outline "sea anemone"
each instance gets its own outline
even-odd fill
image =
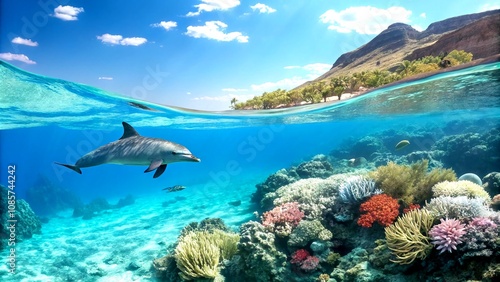
[[[452,250],[456,250],[458,245],[462,243],[462,236],[466,233],[465,229],[465,225],[459,221],[455,219],[447,219],[445,220],[441,219],[441,223],[432,227],[429,233],[432,240],[432,244],[437,245],[437,250],[441,250],[440,254],[446,251],[452,252]]]

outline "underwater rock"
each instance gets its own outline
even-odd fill
[[[241,200],[238,200],[234,201],[228,202],[229,205],[236,206],[240,206],[241,204]]]
[[[299,177],[303,179],[310,178],[327,178],[333,174],[333,167],[331,163],[330,163],[325,155],[316,155],[312,160],[305,162],[301,163],[300,165],[295,168],[295,172],[299,175]]]
[[[362,165],[366,163],[367,162],[366,158],[362,157],[356,157],[358,158],[353,158],[348,160],[348,165],[351,167],[357,167]]]
[[[500,173],[498,172],[491,172],[486,175],[483,179],[483,186],[487,192],[491,195],[495,195],[500,194]]]
[[[285,278],[287,270],[287,255],[277,249],[275,243],[276,238],[274,234],[266,231],[266,228],[261,224],[255,221],[251,221],[244,224],[240,227],[240,241],[238,244],[240,269],[242,270],[244,279],[239,281],[248,281],[263,282],[274,281],[281,282],[290,281]]]
[[[127,265],[126,270],[134,271],[140,268],[140,266],[135,262],[130,262],[128,266]]]
[[[173,254],[169,254],[163,257],[153,260],[153,267],[156,279],[157,277],[159,281],[178,282],[182,281],[179,275],[180,270],[177,268],[175,258]]]
[[[474,183],[478,185],[482,185],[483,184],[481,179],[480,178],[480,177],[473,173],[467,173],[462,175],[457,179],[460,180],[467,180]]]
[[[288,247],[291,249],[301,248],[306,246],[313,241],[317,240],[324,241],[330,240],[332,237],[332,233],[323,226],[319,220],[311,220],[313,221],[306,220],[302,220],[298,225],[292,232],[287,243]]]
[[[190,232],[197,231],[208,231],[219,230],[225,232],[231,232],[231,229],[226,225],[222,219],[218,218],[206,218],[199,222],[201,223],[196,222],[192,222],[185,226],[181,231],[179,237],[183,237],[184,236]]]
[[[387,151],[387,150],[384,146],[379,138],[372,136],[368,136],[363,138],[362,138],[358,141],[352,145],[353,146],[349,149],[350,155],[351,156],[355,156],[359,157],[362,156],[371,161],[371,157],[373,153],[378,152]]]
[[[264,183],[256,184],[257,191],[252,195],[252,201],[257,203],[261,203],[261,201],[264,195],[275,191],[279,188],[285,185],[295,182],[299,177],[294,177],[289,175],[287,169],[281,169],[275,173],[271,175],[266,179]]]
[[[74,209],[73,213],[73,217],[81,217],[86,220],[90,219],[96,215],[100,212],[104,210],[112,209],[112,205],[109,204],[106,199],[102,198],[97,198],[93,200],[89,203],[90,204],[80,206]]]
[[[17,221],[15,224],[15,236],[16,242],[31,238],[35,234],[40,234],[42,225],[39,219],[35,214],[26,201],[22,199],[16,199],[15,206],[15,218]],[[7,245],[7,240],[11,233],[9,226],[8,220],[13,218],[8,217],[10,213],[8,207],[9,206],[8,191],[7,187],[0,185],[0,250]]]
[[[496,211],[500,211],[500,194],[495,195],[492,199],[492,201],[490,205],[492,209]]]
[[[26,191],[26,200],[30,205],[35,213],[39,215],[52,215],[59,211],[66,209],[73,209],[83,204],[82,203],[79,197],[73,192],[67,189],[57,186],[46,177],[40,175],[35,184]]]
[[[131,195],[130,194],[123,198],[119,199],[118,203],[116,204],[116,208],[121,208],[126,206],[131,205],[135,203],[135,198]]]
[[[432,150],[441,150],[444,154],[438,159],[443,163],[445,167],[452,167],[459,175],[470,172],[480,175],[484,175],[496,168],[500,157],[500,131],[495,128],[485,133],[467,133],[443,137],[432,146]]]

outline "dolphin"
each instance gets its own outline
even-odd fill
[[[66,164],[55,162],[57,164],[68,168],[82,175],[81,168],[90,167],[109,163],[127,165],[147,165],[149,166],[144,172],[146,173],[155,170],[153,178],[157,178],[165,171],[167,164],[177,162],[200,162],[200,159],[196,157],[185,147],[179,144],[169,141],[157,138],[150,138],[139,135],[135,129],[126,122],[122,122],[124,133],[120,139],[102,146],[86,154],[82,157],[73,165]]]

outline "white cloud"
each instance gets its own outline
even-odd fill
[[[151,25],[151,26],[156,27],[162,27],[167,31],[175,27],[177,27],[177,23],[173,21],[161,21],[160,23],[156,23]]]
[[[423,29],[420,25],[412,25],[412,27],[416,30],[420,32],[424,31],[424,27]]]
[[[197,16],[201,14],[203,12],[210,12],[216,10],[227,10],[234,7],[238,6],[241,2],[238,0],[201,0],[202,3],[194,6],[194,7],[198,8],[198,12],[190,12],[185,16]]]
[[[344,10],[338,12],[334,10],[329,10],[320,16],[320,21],[324,23],[329,24],[328,29],[334,30],[343,33],[348,33],[352,31],[362,34],[377,34],[386,29],[390,24],[398,22],[406,23],[411,22],[409,18],[412,12],[402,7],[393,6],[387,9],[382,9],[369,6],[360,6],[358,7],[350,7]]]
[[[137,37],[123,38],[123,35],[118,35],[104,34],[100,36],[97,36],[97,39],[101,40],[101,42],[113,45],[119,45],[117,44],[124,45],[138,46],[147,42],[147,38]]]
[[[38,43],[36,42],[31,41],[31,39],[25,39],[20,37],[16,37],[10,42],[17,44],[25,45],[29,46],[34,47],[38,46]]]
[[[113,80],[113,77],[100,77],[97,79],[102,80]]]
[[[211,39],[219,41],[231,41],[235,40],[241,43],[247,43],[249,37],[244,35],[240,32],[236,32],[224,33],[224,29],[228,26],[226,24],[220,21],[207,21],[204,26],[188,26],[187,29],[186,35],[196,38],[204,38]]]
[[[421,12],[420,17],[425,18],[426,18],[426,13],[424,13],[426,12],[422,13]]]
[[[185,93],[188,95],[189,95],[193,94],[190,92]]]
[[[286,78],[278,81],[272,82],[267,82],[260,84],[252,84],[251,87],[253,91],[256,91],[260,93],[265,92],[277,90],[278,88],[288,90],[298,86],[309,80],[304,77],[299,76],[295,76],[291,78]]]
[[[285,66],[284,69],[293,70],[305,71],[305,73],[288,78],[282,79],[278,81],[272,82],[267,82],[260,84],[255,84],[251,85],[252,90],[260,92],[273,91],[279,88],[287,90],[294,88],[306,82],[316,78],[326,72],[331,68],[331,64],[319,63],[314,63],[301,66],[293,65],[289,66]]]
[[[500,5],[498,4],[486,3],[488,4],[481,5],[478,10],[478,12],[482,12],[492,10],[500,9]]]
[[[129,38],[125,38],[122,40],[120,42],[121,45],[125,45],[138,46],[143,44],[147,42],[147,40],[146,38],[138,37],[133,37]]]
[[[67,21],[72,21],[77,20],[77,17],[79,13],[84,12],[84,9],[82,8],[70,6],[63,6],[59,5],[58,7],[54,9],[54,14],[53,16],[62,20]]]
[[[276,9],[271,8],[271,7],[261,3],[257,3],[256,5],[249,7],[253,10],[258,10],[260,14],[261,13],[271,13],[276,12]]]
[[[36,64],[36,62],[29,59],[26,55],[22,54],[3,53],[0,53],[0,59],[2,59],[8,61],[18,61],[23,62],[27,64]]]
[[[222,91],[227,92],[244,92],[248,91],[248,89],[244,89],[228,88],[223,88]]]

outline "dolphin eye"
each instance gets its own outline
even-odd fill
[[[173,155],[179,154],[178,153],[173,151],[172,154]]]

